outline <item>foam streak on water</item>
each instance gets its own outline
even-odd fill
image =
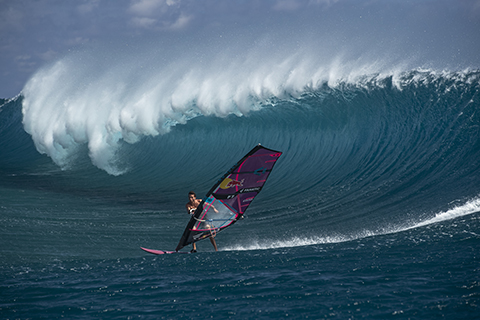
[[[238,251],[261,250],[284,248],[297,247],[324,244],[346,242],[371,237],[397,233],[430,225],[435,224],[480,212],[480,198],[476,198],[462,205],[457,206],[445,212],[439,212],[432,218],[411,224],[407,222],[407,227],[402,226],[388,227],[381,230],[369,230],[359,231],[354,234],[329,236],[307,237],[308,238],[296,237],[286,240],[266,241],[254,241],[246,245],[245,244],[227,247],[223,250],[230,251]]]

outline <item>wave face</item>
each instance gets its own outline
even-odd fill
[[[68,167],[79,146],[87,145],[92,164],[114,175],[122,174],[127,169],[118,164],[117,150],[123,142],[136,143],[145,136],[155,136],[169,132],[172,127],[201,115],[219,117],[231,115],[243,116],[271,104],[270,99],[287,102],[291,98],[299,98],[308,91],[315,92],[325,85],[331,87],[373,81],[378,79],[365,79],[365,72],[373,72],[380,68],[389,74],[396,74],[395,68],[386,68],[378,61],[371,65],[365,63],[333,60],[329,62],[324,61],[324,55],[290,52],[265,57],[266,48],[249,50],[235,54],[223,52],[209,57],[197,57],[186,52],[178,57],[172,53],[162,51],[161,56],[165,58],[165,63],[151,62],[149,55],[134,57],[139,61],[132,63],[132,54],[124,54],[116,58],[99,58],[98,52],[73,54],[37,72],[29,81],[23,90],[23,109],[25,130],[31,134],[39,152],[47,154],[61,167]]]
[[[164,88],[142,90],[141,85],[115,90],[96,81],[74,93],[72,78],[50,77],[58,64],[39,72],[26,87],[23,96],[4,102],[0,109],[0,273],[5,313],[16,317],[51,314],[51,318],[67,315],[79,317],[132,316],[204,317],[207,312],[221,318],[260,316],[271,318],[287,317],[302,309],[314,314],[387,318],[401,314],[413,317],[473,318],[479,311],[476,303],[478,260],[480,196],[480,71],[434,73],[424,70],[345,76],[320,79],[302,87],[263,78],[259,86],[244,87],[236,98],[217,88],[222,82],[196,90],[177,105]],[[168,250],[176,246],[189,219],[184,206],[190,189],[202,197],[224,172],[260,141],[265,146],[283,152],[263,189],[246,213],[245,219],[215,237],[220,252],[214,252],[208,240],[197,243],[198,254],[155,256],[143,252],[140,247]]]
[[[72,71],[62,61],[38,73],[25,87],[24,96],[2,105],[1,166],[6,175],[30,174],[23,183],[37,185],[58,192],[70,192],[91,198],[106,198],[121,202],[130,199],[154,208],[160,201],[163,207],[175,210],[191,188],[202,194],[239,158],[257,143],[284,152],[254,211],[255,215],[245,223],[253,228],[269,226],[273,218],[276,222],[274,240],[285,239],[284,245],[341,241],[377,234],[394,232],[478,211],[480,164],[479,71],[435,72],[427,70],[414,70],[397,73],[324,78],[317,76],[295,78],[296,67],[284,70],[280,77],[264,77],[256,87],[252,72],[252,82],[236,80],[226,85],[226,75],[214,81],[194,71],[161,82],[146,89],[103,86],[101,78],[72,96],[74,81],[66,76]],[[34,150],[34,145],[40,153],[46,153],[59,167]],[[23,130],[21,120],[34,141]]]

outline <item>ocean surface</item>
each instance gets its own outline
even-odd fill
[[[145,82],[132,87],[113,80],[118,74],[87,80],[87,75],[68,76],[78,65],[68,58],[39,71],[16,98],[0,101],[0,318],[5,319],[177,319],[188,318],[241,319],[281,318],[346,319],[479,319],[480,308],[480,70],[436,71],[429,69],[409,69],[398,72],[357,72],[353,75],[323,78],[306,67],[284,67],[259,79],[253,72],[246,85],[240,80],[225,81],[230,69],[221,77],[204,78],[191,70],[146,88]],[[201,198],[225,171],[258,143],[283,153],[264,188],[246,212],[245,218],[215,237],[220,251],[216,253],[208,240],[197,243],[198,253],[154,256],[139,248],[174,250],[189,219],[184,206],[192,189]],[[297,78],[294,71],[302,71],[305,77]]]

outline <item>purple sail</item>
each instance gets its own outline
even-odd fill
[[[259,145],[254,148],[231,168],[210,190],[207,194],[206,197],[198,207],[188,224],[176,249],[177,251],[185,246],[197,241],[216,235],[216,233],[233,224],[240,219],[253,200],[263,187],[276,162],[282,153]]]

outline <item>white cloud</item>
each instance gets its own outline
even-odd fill
[[[181,29],[187,26],[192,19],[193,17],[194,16],[181,14],[180,15],[176,21],[172,24],[171,24],[169,28],[172,29]]]
[[[278,0],[274,6],[273,7],[274,10],[281,11],[295,11],[303,7],[308,6],[324,6],[328,7],[335,3],[339,1],[340,0],[311,0],[307,2],[306,1],[292,0]]]
[[[157,20],[152,18],[144,17],[135,17],[133,18],[132,19],[132,23],[133,25],[138,27],[150,29],[156,26],[157,22]]]
[[[58,52],[55,51],[51,49],[48,49],[48,50],[39,54],[40,58],[45,61],[50,61],[54,59],[54,58],[58,56]]]
[[[128,10],[132,15],[131,21],[134,26],[147,29],[168,29],[172,30],[185,28],[193,18],[193,15],[183,13],[179,7],[180,0],[133,0]]]
[[[99,0],[87,0],[87,1],[81,4],[77,7],[77,10],[82,14],[86,14],[91,12],[96,8],[99,6]]]
[[[14,6],[14,4],[2,4],[6,7],[1,8],[0,13],[0,30],[8,30],[11,32],[16,32],[21,31],[25,28],[24,23],[25,25],[24,17],[25,19],[25,13],[19,8]]]
[[[273,8],[276,10],[283,11],[293,11],[298,9],[301,5],[300,3],[295,0],[280,0],[275,4]]]
[[[19,55],[14,58],[16,64],[20,70],[25,71],[33,71],[37,64],[32,58],[32,56],[31,56],[27,54],[23,55]]]
[[[65,43],[68,47],[81,45],[84,44],[88,43],[91,40],[87,37],[78,36],[76,37],[67,39],[65,42]]]
[[[152,16],[156,15],[160,13],[165,13],[169,7],[175,4],[176,2],[172,0],[134,0],[130,6],[129,11],[135,15],[140,16]]]

